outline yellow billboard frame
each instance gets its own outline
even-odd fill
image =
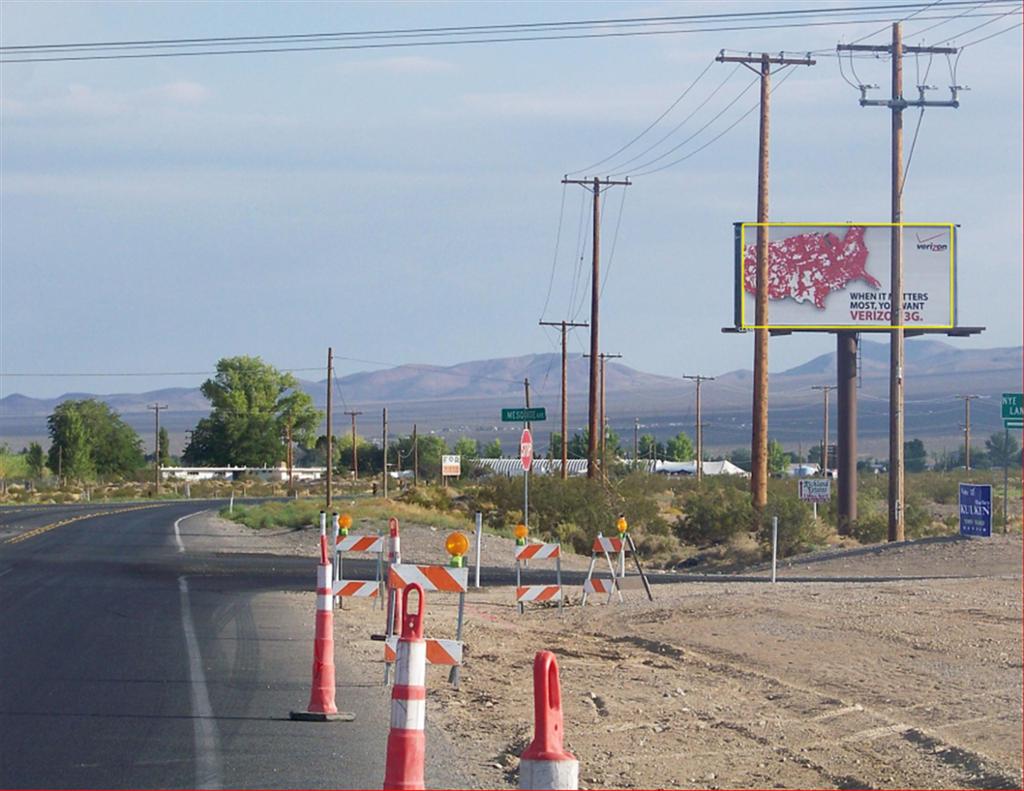
[[[907,330],[930,329],[953,329],[956,325],[955,296],[956,285],[955,270],[955,223],[908,222],[904,223],[880,222],[770,222],[766,223],[750,222],[740,223],[740,243],[736,264],[737,269],[736,273],[739,292],[740,323],[739,328],[745,330],[767,329],[772,330],[811,330],[870,331],[900,329]],[[787,325],[758,325],[745,323],[745,294],[743,270],[744,252],[746,250],[745,235],[747,226],[755,228],[762,227],[770,229],[775,227],[883,227],[904,229],[909,228],[949,228],[950,250],[949,260],[950,274],[949,324],[927,325],[858,324],[838,325],[821,325],[809,324]],[[892,299],[890,283],[890,311]],[[900,300],[902,310],[902,294]]]

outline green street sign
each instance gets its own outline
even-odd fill
[[[521,422],[546,421],[546,408],[503,408],[501,411],[501,420],[504,422]]]
[[[1004,422],[1009,420],[1019,422],[1024,421],[1024,394],[1020,393],[1002,393],[1002,408],[1001,415]]]
[[[1011,429],[1024,429],[1024,421],[1018,420],[1012,420],[1008,419],[1003,421],[1004,423],[1004,428],[1008,430]]]

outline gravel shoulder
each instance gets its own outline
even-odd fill
[[[509,585],[469,591],[466,607],[466,657],[458,692],[447,684],[447,668],[428,668],[428,718],[456,751],[473,788],[509,788],[517,785],[517,756],[532,736],[532,657],[542,648],[556,652],[560,668],[568,747],[579,757],[582,788],[1020,788],[1022,783],[1022,537],[1013,535],[971,540],[942,539],[832,553],[781,566],[778,585],[729,581],[657,585],[654,603],[629,590],[624,604],[578,606],[578,590],[567,591],[571,603],[560,614],[556,607],[536,606],[519,615]],[[316,556],[316,531],[256,531],[207,515],[181,524],[190,549]],[[381,644],[368,638],[383,627],[383,614],[369,601],[353,600],[334,619],[338,649],[382,676]],[[402,525],[402,550],[406,562],[445,562],[444,533],[427,525]],[[428,603],[428,636],[453,636],[456,596],[437,594]],[[481,566],[511,566],[513,541],[485,535]],[[895,581],[786,582],[786,576],[901,578]],[[585,569],[589,559],[573,556],[562,567]],[[380,532],[385,525],[359,524],[353,532]]]

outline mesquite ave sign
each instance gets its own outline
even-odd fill
[[[891,327],[890,309],[891,239],[893,224],[869,224],[768,223],[768,327],[775,329],[887,329]],[[946,329],[956,326],[955,276],[956,272],[956,227],[950,223],[902,225],[903,266],[902,325],[909,329]],[[736,223],[735,292],[736,327],[755,329],[756,265],[757,223]]]

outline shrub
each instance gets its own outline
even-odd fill
[[[675,523],[675,533],[681,541],[701,547],[727,542],[735,535],[750,528],[753,518],[753,511],[748,493],[743,489],[708,481],[703,488],[690,491],[682,496],[680,507],[684,514]]]
[[[884,513],[873,513],[860,518],[851,525],[851,535],[862,544],[876,543],[886,540],[888,533],[888,516]]]
[[[796,496],[791,494],[776,494],[767,501],[758,535],[759,543],[770,552],[772,537],[772,519],[778,517],[778,557],[786,557],[809,550],[825,542],[826,532],[813,519],[811,508]]]

